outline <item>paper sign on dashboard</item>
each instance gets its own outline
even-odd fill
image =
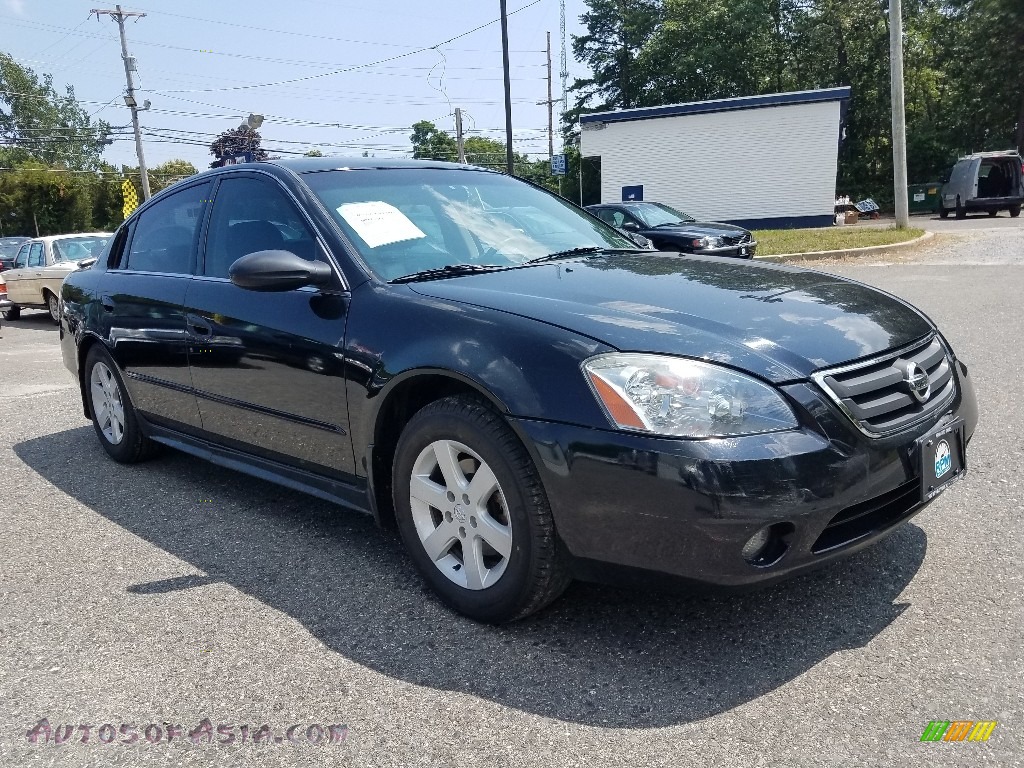
[[[374,248],[392,243],[426,237],[425,233],[421,230],[399,209],[383,201],[364,202],[343,204],[337,208],[338,212],[368,246]]]

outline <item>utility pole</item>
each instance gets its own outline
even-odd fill
[[[455,122],[457,146],[458,158],[458,163],[462,164],[466,164],[464,141],[462,118],[462,113],[461,108],[455,108]]]
[[[506,0],[500,0],[500,14],[503,55],[506,131],[506,154],[507,172],[510,176],[514,176],[514,162],[512,140],[512,122],[509,53],[508,37],[507,8]]]
[[[127,84],[125,103],[130,108],[139,164],[143,197],[144,201],[149,199],[151,195],[147,168],[145,162],[138,116],[138,105],[134,95],[135,87],[133,81],[132,72],[136,70],[135,59],[129,56],[124,29],[124,20],[129,17],[145,17],[146,13],[122,11],[121,6],[116,4],[116,11],[101,9],[91,9],[90,16],[95,13],[99,22],[101,15],[107,14],[119,25],[120,39]]]
[[[551,47],[551,34],[549,30],[546,34],[547,91],[548,127],[549,163],[553,155],[553,110],[552,87],[552,70]]]
[[[889,8],[892,127],[894,174],[894,192],[896,224],[899,229],[909,227],[908,193],[903,65],[903,32],[901,0],[890,0]]]

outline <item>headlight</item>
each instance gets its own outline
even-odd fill
[[[693,242],[694,247],[701,248],[714,248],[721,247],[722,243],[721,238],[715,237],[704,237],[699,239],[695,239]]]
[[[670,436],[694,437],[748,435],[796,428],[798,424],[792,409],[775,389],[751,377],[717,365],[685,359],[648,354],[614,353],[591,358],[582,365],[594,393],[611,421],[616,427]]]

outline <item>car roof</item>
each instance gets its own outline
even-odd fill
[[[289,170],[295,173],[305,173],[332,170],[364,170],[377,169],[382,170],[404,168],[409,169],[426,168],[485,171],[494,172],[477,166],[440,161],[405,158],[328,157],[318,158],[298,157],[300,158],[285,158],[263,161]],[[248,164],[240,164],[234,167],[244,168]]]
[[[970,160],[982,158],[999,158],[1003,157],[1014,158],[1020,158],[1019,152],[1012,150],[1007,151],[999,151],[975,153],[961,157],[960,160]]]
[[[85,232],[81,233],[71,233],[58,235],[44,236],[30,239],[34,242],[41,242],[50,243],[61,240],[73,238],[90,237],[111,237],[113,233],[109,232]]]

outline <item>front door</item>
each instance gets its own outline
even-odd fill
[[[258,292],[237,287],[229,279],[230,264],[245,254],[263,250],[286,250],[309,260],[330,261],[318,236],[283,187],[270,176],[255,174],[225,177],[217,189],[208,230],[201,273],[191,284],[186,299],[190,367],[205,430],[220,442],[260,456],[344,480],[355,474],[348,422],[342,354],[349,298],[335,268],[335,282],[330,289],[305,288],[279,292]]]

